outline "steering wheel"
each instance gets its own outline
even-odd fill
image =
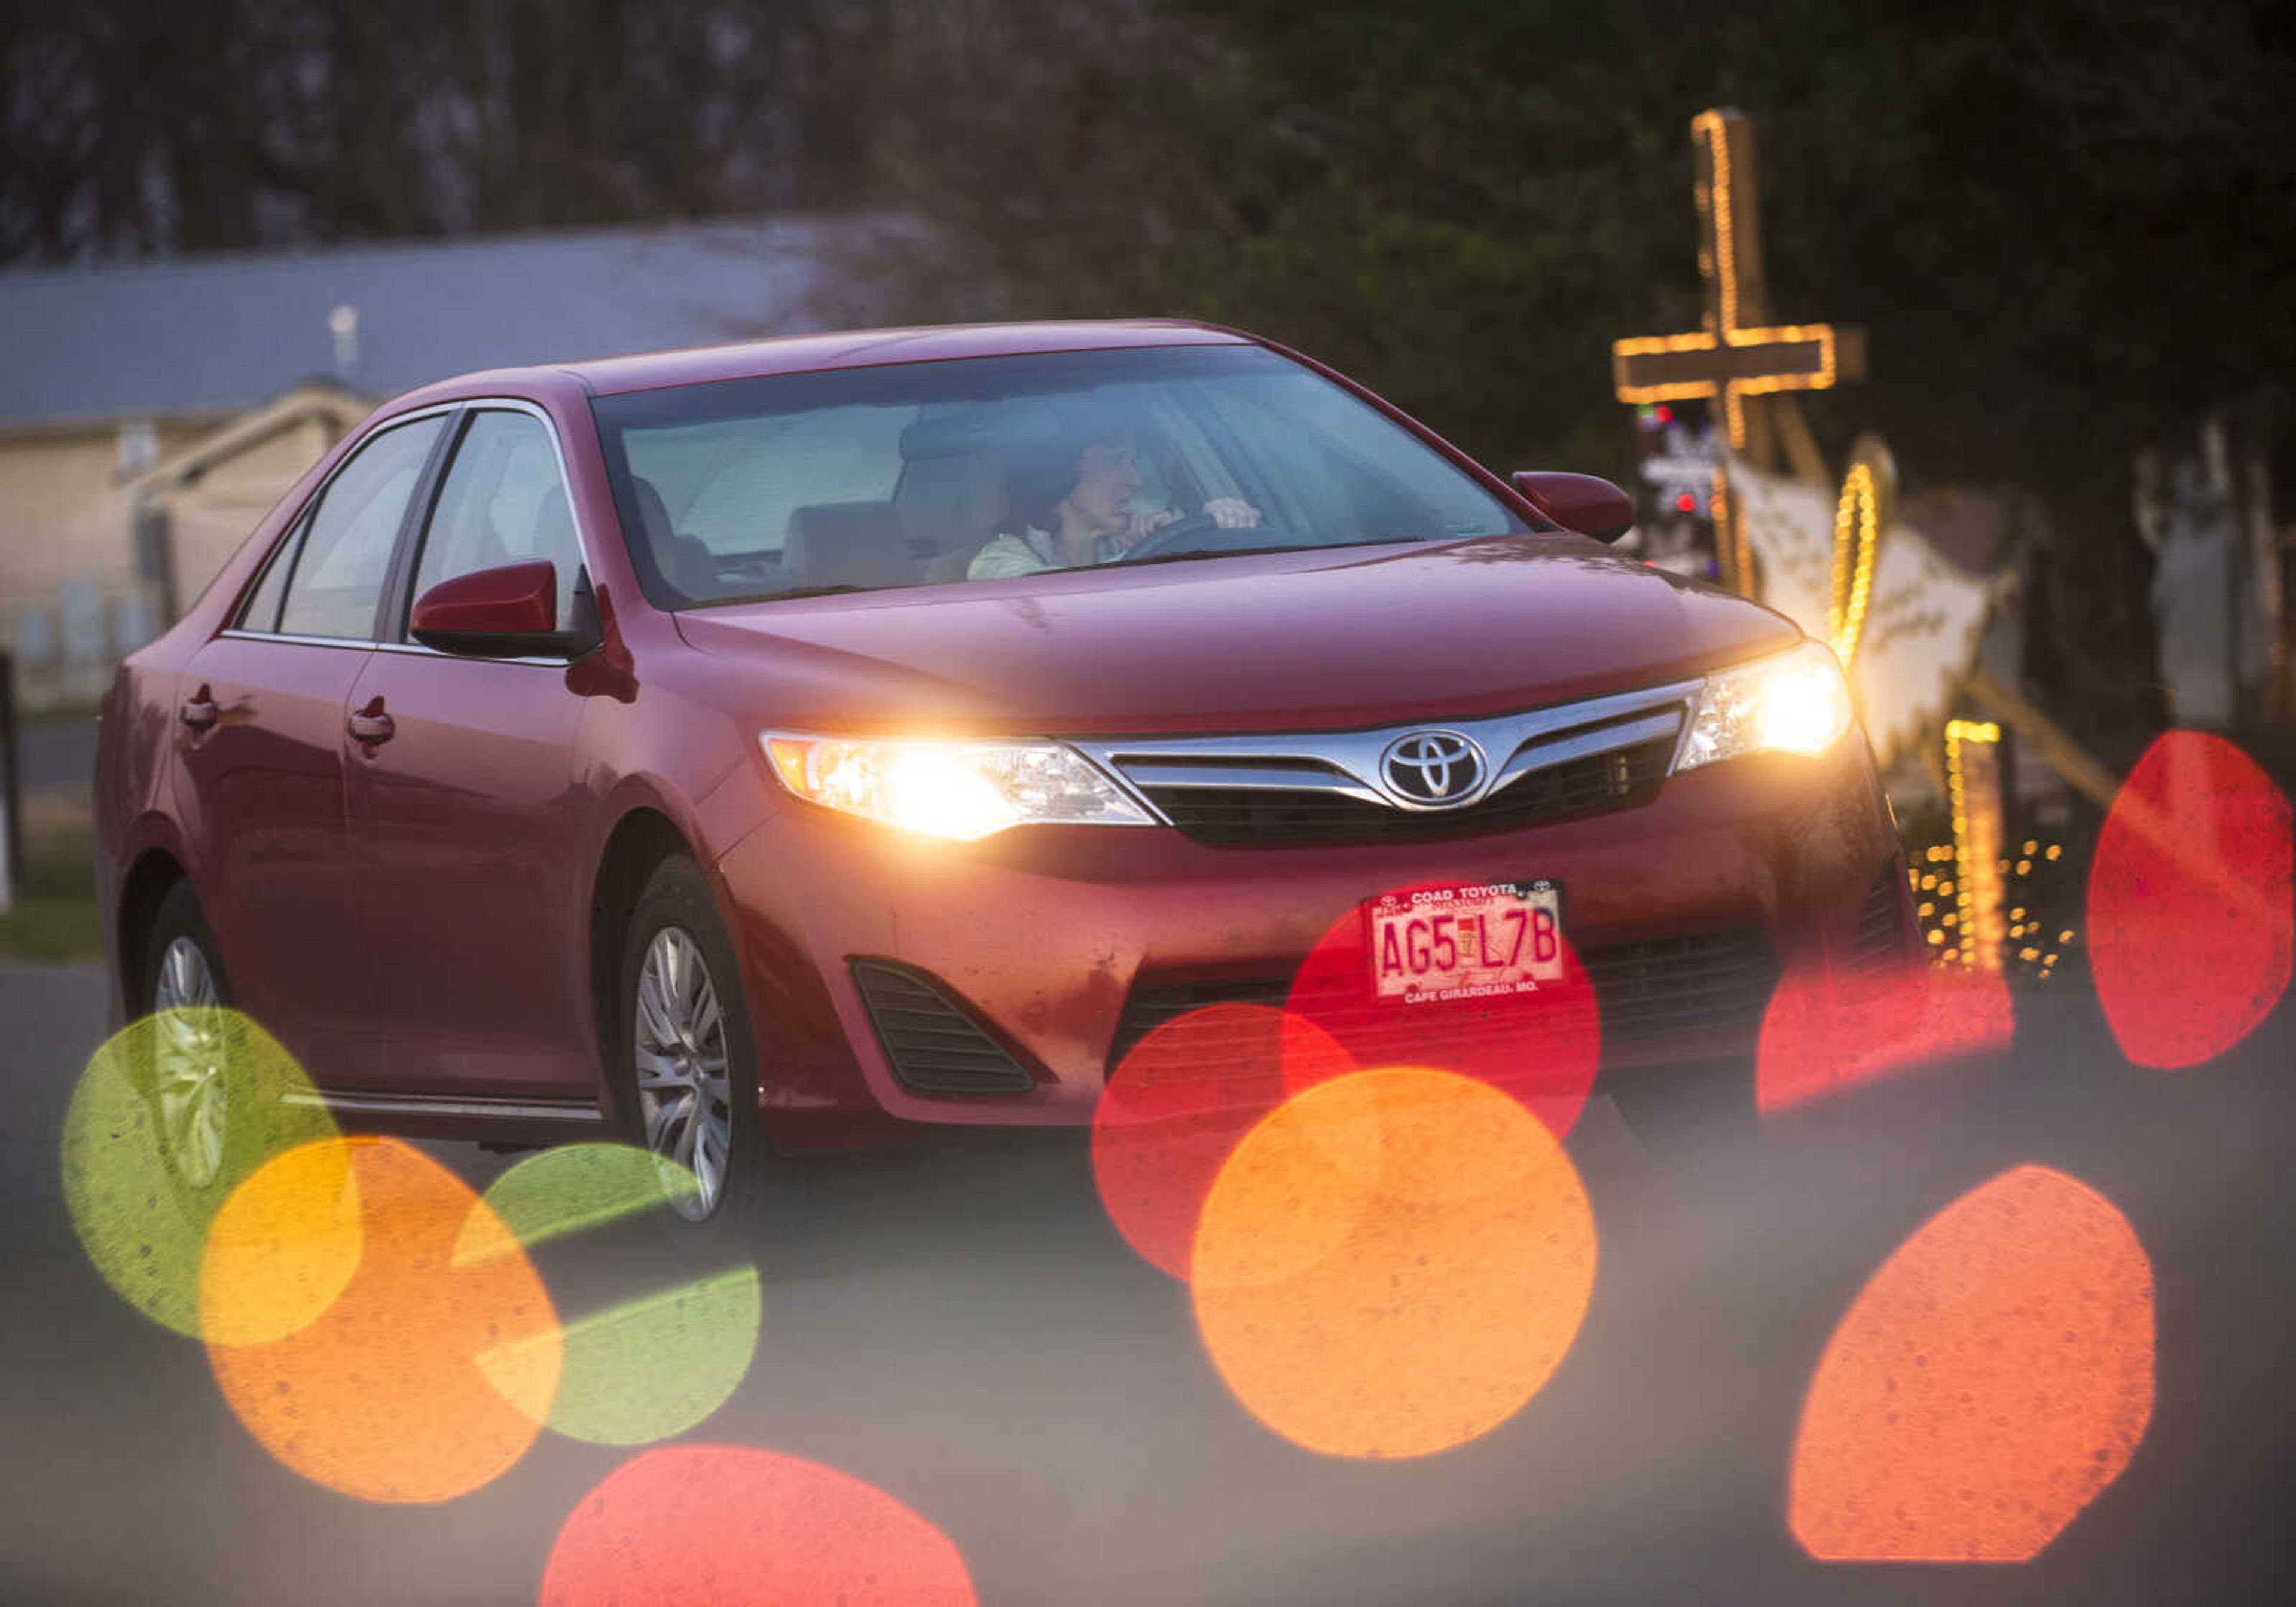
[[[1210,513],[1200,512],[1179,517],[1154,529],[1127,550],[1117,562],[1136,562],[1193,547],[1214,553],[1257,546],[1285,545],[1284,533],[1265,521],[1251,526],[1225,527]]]

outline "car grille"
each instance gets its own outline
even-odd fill
[[[906,1088],[931,1094],[1013,1093],[1031,1090],[1035,1080],[1014,1059],[923,973],[886,961],[850,960],[851,972],[895,1076]]]
[[[1496,717],[1373,729],[1229,736],[1072,740],[1073,746],[1128,783],[1162,819],[1200,843],[1214,847],[1354,845],[1452,838],[1499,832],[1646,802],[1664,783],[1698,682],[1665,685]],[[1456,807],[1433,807],[1398,792],[1387,762],[1396,742],[1437,734],[1472,742],[1491,778]]]
[[[1587,951],[1582,957],[1596,994],[1605,1043],[1638,1043],[1680,1034],[1757,1031],[1781,972],[1775,952],[1759,929],[1742,929],[1682,937],[1647,939]]]
[[[1445,838],[1508,830],[1579,814],[1633,806],[1654,795],[1669,767],[1676,739],[1669,736],[1532,772],[1470,807],[1437,812],[1408,811],[1326,791],[1261,788],[1145,787],[1143,792],[1181,832],[1207,846],[1348,844]]]
[[[1779,978],[1775,954],[1760,929],[1748,928],[1680,937],[1641,939],[1584,951],[1580,957],[1595,989],[1605,1044],[1639,1043],[1679,1034],[1756,1031]],[[1289,976],[1233,980],[1136,982],[1112,1042],[1108,1063],[1112,1067],[1150,1031],[1200,1006],[1235,1002],[1282,1008],[1290,998]],[[1412,1059],[1417,1036],[1397,1023],[1391,1051],[1399,1062]],[[1345,1020],[1349,1003],[1334,999],[1321,1005],[1304,1000],[1322,1021]]]

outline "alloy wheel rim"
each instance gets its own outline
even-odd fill
[[[154,1080],[162,1140],[179,1176],[197,1188],[212,1183],[221,1168],[226,1134],[227,1089],[224,1070],[226,1041],[217,1013],[220,1001],[212,972],[200,946],[186,936],[174,938],[162,955],[154,989],[153,1012],[160,1018]]]
[[[688,1220],[700,1221],[714,1212],[724,1193],[732,1143],[732,1096],[723,1012],[709,968],[695,939],[683,929],[670,925],[657,932],[648,946],[637,980],[634,1040],[637,1101],[647,1148],[660,1160],[673,1206]]]

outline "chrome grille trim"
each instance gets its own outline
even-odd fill
[[[1630,747],[1646,741],[1676,737],[1686,716],[1683,709],[1677,706],[1633,718],[1611,721],[1595,728],[1522,744],[1502,767],[1489,791],[1496,791],[1532,772],[1589,756]]]
[[[1135,762],[1124,765],[1123,777],[1139,788],[1240,788],[1287,791],[1309,789],[1381,805],[1390,801],[1382,793],[1338,770],[1319,766],[1292,768],[1242,764],[1182,764]]]
[[[1538,770],[1652,741],[1679,736],[1703,683],[1692,680],[1483,719],[1431,719],[1364,730],[1225,736],[1068,739],[1068,743],[1127,786],[1164,824],[1171,822],[1145,795],[1149,789],[1188,788],[1313,791],[1418,814],[1439,815],[1472,805]],[[1475,792],[1441,805],[1422,803],[1391,793],[1380,782],[1380,759],[1390,744],[1408,733],[1436,727],[1470,736],[1495,760],[1489,780]]]

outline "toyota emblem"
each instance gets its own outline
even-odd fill
[[[1468,802],[1481,791],[1487,766],[1482,752],[1470,738],[1452,731],[1428,730],[1410,733],[1391,742],[1382,756],[1382,773],[1388,791],[1407,804],[1423,807],[1452,807]]]

